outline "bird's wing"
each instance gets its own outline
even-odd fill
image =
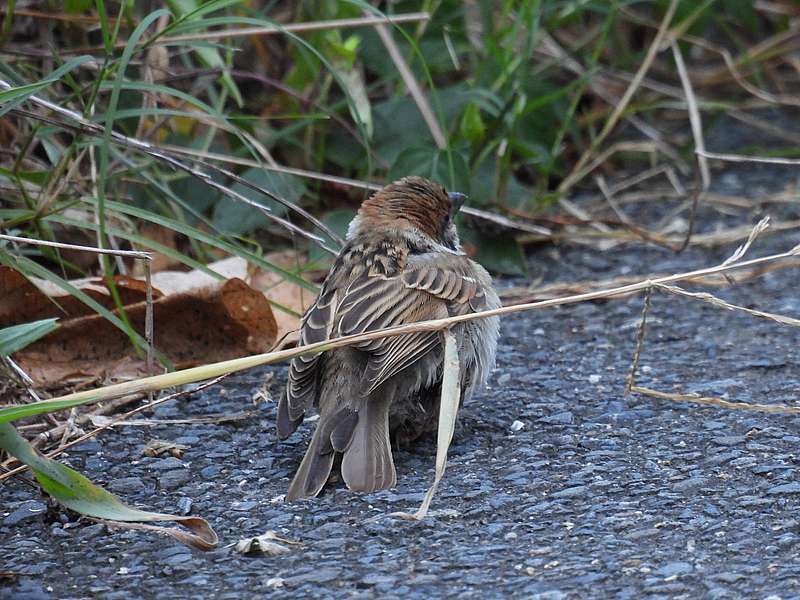
[[[314,401],[318,392],[318,379],[324,354],[315,354],[296,357],[290,363],[288,382],[285,396],[280,399],[278,414],[278,433],[281,438],[285,438],[293,432],[302,420],[305,412]],[[307,311],[301,323],[299,344],[306,345],[330,339],[336,310],[336,290],[323,287],[316,301]]]
[[[410,256],[403,271],[393,277],[365,275],[354,280],[348,287],[336,309],[335,331],[337,335],[357,334],[409,323],[434,319],[480,310],[485,307],[484,290],[475,276],[475,265],[465,256],[429,253]],[[426,354],[439,348],[441,343],[439,332],[420,332],[364,342],[355,347],[370,354],[366,375],[370,392],[394,375],[413,364]]]

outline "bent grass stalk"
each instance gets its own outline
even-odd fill
[[[639,282],[614,288],[505,307],[482,312],[414,323],[366,333],[342,337],[294,348],[215,363],[71,394],[32,404],[0,408],[0,423],[12,421],[22,418],[134,394],[146,393],[166,388],[195,382],[238,371],[291,359],[304,354],[314,354],[366,341],[425,331],[439,331],[458,323],[494,316],[502,316],[514,313],[565,305],[628,294],[646,289],[756,265],[766,264],[800,255],[800,244],[788,251],[754,259],[715,266],[653,279],[644,279]]]

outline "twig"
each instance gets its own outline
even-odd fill
[[[646,332],[646,324],[647,318],[651,305],[652,287],[648,287],[644,293],[643,306],[640,324],[638,328],[636,346],[625,384],[624,395],[626,396],[630,394],[631,390],[635,383],[635,377],[637,373]]]
[[[780,404],[764,404],[737,402],[725,400],[721,398],[702,396],[692,393],[688,394],[670,393],[663,392],[639,386],[633,386],[630,391],[637,394],[641,394],[664,400],[683,402],[691,402],[715,406],[728,409],[757,411],[762,412],[782,414],[800,414],[800,407],[791,406]]]
[[[148,261],[152,259],[152,255],[148,252],[119,250],[100,248],[55,242],[2,234],[0,234],[0,239],[22,243],[66,249],[91,252],[91,253],[112,255],[146,260]]]
[[[146,289],[145,337],[147,343],[146,368],[148,375],[153,375],[153,347],[154,325],[153,294],[151,271],[151,261],[146,261],[144,266]],[[153,400],[151,395],[149,400]]]

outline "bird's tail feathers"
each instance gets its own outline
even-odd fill
[[[345,449],[341,467],[342,476],[349,489],[364,492],[370,492],[393,487],[396,483],[396,475],[389,438],[389,404],[373,398],[364,402],[357,414],[357,419],[348,444]]]
[[[357,419],[357,414],[348,408],[342,408],[330,415],[321,415],[311,441],[302,462],[291,483],[286,496],[286,501],[292,501],[299,498],[315,496],[319,493],[327,481],[332,469],[336,451],[343,451],[345,443],[341,440],[349,440]]]

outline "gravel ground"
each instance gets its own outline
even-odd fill
[[[0,598],[32,598],[277,597],[521,597],[553,600],[565,598],[787,598],[800,596],[800,479],[800,418],[623,396],[623,384],[635,343],[641,296],[520,314],[504,319],[497,367],[486,390],[464,407],[446,473],[429,518],[416,524],[382,516],[394,510],[415,510],[432,478],[434,444],[432,439],[397,454],[398,488],[365,496],[336,489],[308,502],[284,504],[280,500],[306,446],[310,427],[304,426],[286,443],[277,443],[274,432],[275,402],[262,402],[254,409],[252,396],[268,376],[273,400],[285,381],[285,367],[247,371],[222,386],[158,408],[151,418],[166,419],[257,411],[255,418],[219,424],[125,427],[73,450],[65,461],[136,506],[206,516],[221,537],[220,549],[206,553],[193,551],[169,539],[132,531],[114,531],[52,511],[17,480],[0,487],[0,569],[18,573],[14,580],[0,579]],[[664,391],[690,391],[747,402],[796,404],[799,385],[797,330],[689,300],[655,294],[638,383]],[[679,256],[657,248],[616,249],[608,252],[548,247],[531,255],[532,270],[547,282],[678,271],[716,264],[734,249],[692,250]],[[719,293],[723,298],[759,309],[800,316],[796,271],[785,269]],[[246,558],[227,545],[268,530],[301,543],[284,556]],[[142,446],[156,437],[189,446],[182,459],[142,457]],[[786,249],[800,241],[797,233],[771,236],[753,248],[753,256]],[[748,176],[753,188],[770,179],[769,171],[753,170]]]

